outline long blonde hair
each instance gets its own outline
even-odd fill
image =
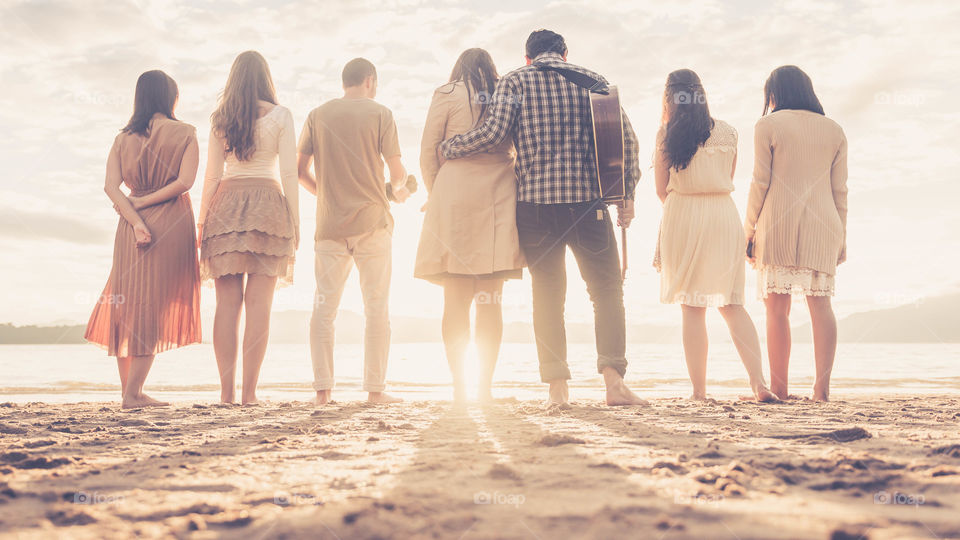
[[[259,114],[259,99],[277,105],[276,92],[267,62],[261,54],[255,51],[246,51],[237,56],[232,66],[216,110],[211,114],[211,124],[215,132],[226,140],[226,152],[233,153],[237,160],[243,161],[250,158],[255,149],[254,132]]]

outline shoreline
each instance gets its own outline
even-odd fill
[[[667,538],[851,538],[960,537],[960,398],[953,396],[892,396],[848,397],[825,404],[797,400],[771,406],[730,400],[696,402],[675,398],[653,398],[649,407],[609,408],[594,399],[577,399],[569,410],[545,409],[537,402],[503,398],[490,406],[455,409],[448,402],[416,401],[386,407],[346,401],[319,408],[303,401],[248,407],[182,402],[167,408],[121,411],[116,402],[0,404],[0,534],[28,538],[68,536],[80,538],[162,537],[489,538],[653,536]]]

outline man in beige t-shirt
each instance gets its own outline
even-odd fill
[[[343,71],[344,97],[331,100],[310,112],[304,126],[299,143],[298,168],[301,185],[317,196],[316,267],[317,287],[311,323],[311,351],[317,404],[329,403],[334,382],[334,323],[345,282],[354,263],[358,268],[365,310],[363,387],[372,402],[392,402],[400,400],[384,393],[386,367],[390,343],[390,332],[388,303],[391,268],[391,237],[393,222],[385,189],[384,162],[389,169],[393,193],[398,202],[402,202],[410,195],[405,186],[406,172],[401,162],[397,131],[391,110],[375,101],[377,78],[375,67],[366,59],[358,58],[347,63]],[[310,170],[311,160],[315,171]]]

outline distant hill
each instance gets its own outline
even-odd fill
[[[960,293],[924,299],[913,304],[854,314],[838,322],[842,342],[880,342],[909,343],[933,342],[960,343]],[[84,325],[32,326],[14,326],[10,324],[0,324],[0,344],[70,344],[83,343]],[[392,341],[396,343],[441,342],[440,321],[432,318],[393,316],[392,321]],[[280,311],[272,315],[270,342],[275,343],[307,343],[310,315],[309,311]],[[678,343],[680,339],[679,325],[628,325],[628,342],[641,343]],[[339,343],[362,343],[363,315],[350,311],[340,311],[336,326],[336,338]],[[527,322],[509,322],[504,326],[504,342],[533,342],[532,324]],[[594,339],[593,323],[567,323],[566,327],[569,343],[592,343]],[[810,328],[808,323],[794,329],[794,339],[799,342],[810,341]],[[210,341],[213,316],[205,316],[203,322],[205,341]]]
[[[925,343],[929,342],[960,343],[960,293],[918,300],[913,303],[885,309],[856,313],[841,320],[838,325],[841,342],[910,343]],[[809,323],[794,329],[794,338],[803,341],[811,341]]]
[[[85,325],[32,326],[15,326],[11,324],[0,324],[0,344],[69,344],[84,343],[83,336],[85,332]]]

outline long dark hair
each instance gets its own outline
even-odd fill
[[[772,98],[774,106],[773,112],[786,109],[797,110],[807,110],[821,115],[825,114],[822,106],[814,91],[812,81],[808,75],[798,67],[793,65],[785,65],[775,69],[768,78],[764,86],[764,95],[765,99],[763,115],[767,115],[770,108]]]
[[[681,69],[672,72],[668,75],[664,92],[663,117],[665,124],[665,135],[662,145],[662,149],[670,167],[679,170],[685,169],[699,148],[709,137],[715,122],[710,115],[705,92],[698,76],[693,70]]]
[[[486,50],[479,48],[471,48],[464,51],[459,57],[454,66],[450,76],[449,82],[464,82],[466,86],[470,103],[480,103],[480,116],[474,121],[478,122],[484,117],[493,96],[498,76],[495,65],[491,56]]]
[[[232,66],[217,108],[211,115],[211,123],[216,133],[226,140],[226,152],[233,153],[237,160],[243,161],[250,158],[255,149],[254,132],[259,114],[259,99],[277,105],[276,92],[266,60],[261,54],[255,51],[246,51],[237,56]]]
[[[174,80],[161,70],[151,70],[141,74],[137,81],[134,102],[134,111],[129,121],[121,131],[130,134],[147,135],[151,120],[155,114],[159,113],[170,119],[174,119],[173,110],[178,97],[178,87]]]

